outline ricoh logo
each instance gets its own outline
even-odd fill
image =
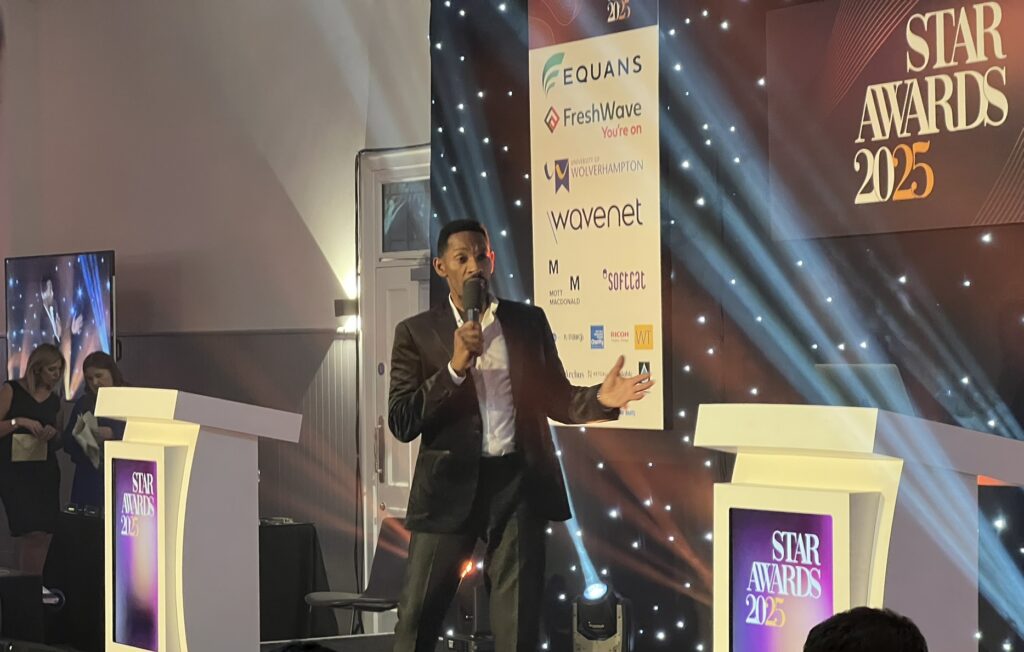
[[[637,198],[631,202],[620,204],[594,205],[587,207],[572,207],[560,210],[549,210],[548,215],[550,227],[557,243],[559,231],[584,231],[593,229],[628,228],[644,225],[641,212],[642,202]]]
[[[643,71],[643,63],[641,54],[610,59],[604,59],[578,64],[565,65],[565,52],[555,52],[543,63],[541,79],[545,97],[558,85],[566,87],[581,85],[638,74]],[[628,18],[628,3],[620,0],[616,4],[621,5],[626,11],[617,12],[616,16],[626,15],[618,20]]]
[[[608,333],[608,339],[614,343],[628,343],[632,337],[632,332],[628,329],[623,329],[611,329]]]

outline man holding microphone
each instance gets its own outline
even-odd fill
[[[389,400],[389,426],[399,440],[408,442],[421,437],[405,524],[412,533],[406,582],[399,605],[394,652],[434,651],[443,620],[458,587],[461,567],[471,555],[478,539],[486,543],[485,569],[491,604],[491,621],[497,652],[536,651],[544,577],[546,524],[551,520],[562,521],[571,516],[561,471],[551,439],[548,418],[568,424],[613,420],[629,402],[641,399],[654,382],[648,375],[621,377],[624,359],[620,356],[600,386],[576,387],[567,381],[546,316],[540,308],[491,296],[488,290],[495,260],[486,231],[477,221],[461,220],[442,227],[433,268],[448,283],[449,295],[441,305],[403,321],[395,328]]]

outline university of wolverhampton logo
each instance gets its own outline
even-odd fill
[[[542,76],[543,87],[545,95],[556,85],[561,69],[560,67],[564,59],[564,52],[559,52],[550,56],[543,67]]]
[[[548,128],[549,132],[553,133],[557,127],[560,121],[559,115],[556,109],[552,106],[545,115],[544,122]]]
[[[547,162],[544,166],[544,172],[547,179],[550,180],[554,179],[554,186],[556,195],[560,188],[564,188],[568,193],[570,190],[570,176],[569,159],[560,159],[554,161],[554,173],[550,172]]]

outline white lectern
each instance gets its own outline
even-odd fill
[[[986,477],[1010,485],[1024,485],[1024,442],[870,408],[756,404],[718,404],[699,406],[695,445],[737,454],[732,482],[715,485],[714,503],[714,649],[738,652],[800,650],[809,628],[834,613],[859,605],[892,608],[916,621],[933,652],[958,652],[977,648],[978,588],[978,524],[977,485]]]
[[[302,415],[169,390],[138,388],[104,388],[99,391],[96,415],[127,420],[123,442],[110,442],[105,446],[106,534],[106,650],[110,652],[250,652],[259,649],[258,437],[298,442]]]

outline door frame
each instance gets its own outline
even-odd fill
[[[374,352],[382,335],[376,323],[379,295],[375,282],[377,269],[391,267],[410,268],[430,266],[430,250],[384,253],[383,248],[383,187],[386,183],[430,179],[430,149],[428,144],[402,148],[361,151],[356,158],[356,184],[357,280],[360,321],[358,336],[359,397],[358,401],[357,436],[359,440],[360,506],[363,537],[362,571],[357,578],[358,590],[366,590],[379,528],[376,489],[377,463],[375,430],[379,407],[375,405],[374,390],[378,375]],[[376,631],[381,617],[375,613],[370,619],[363,619],[367,632]]]

